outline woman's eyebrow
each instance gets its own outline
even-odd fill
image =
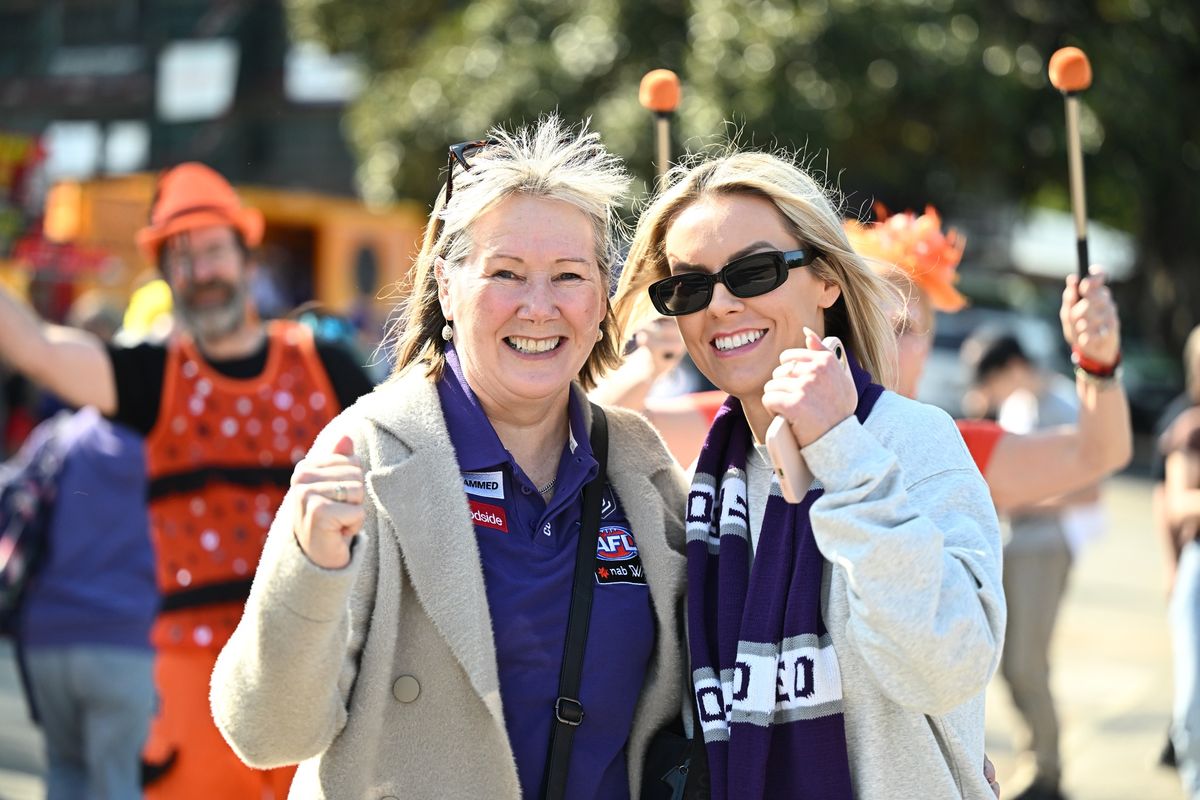
[[[744,247],[731,255],[728,261],[732,261],[742,257],[764,249],[773,250],[778,249],[777,245],[766,241],[760,240]],[[697,265],[682,261],[670,265],[670,269],[674,271],[709,271],[702,265]]]
[[[524,264],[525,260],[518,256],[500,252],[489,254],[484,256],[484,260],[502,259]],[[555,259],[555,263],[574,263],[587,264],[591,263],[591,259],[581,256],[566,256]]]

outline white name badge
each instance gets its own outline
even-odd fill
[[[503,473],[499,471],[491,471],[489,472],[463,472],[462,475],[464,491],[470,495],[498,499],[504,499]]]

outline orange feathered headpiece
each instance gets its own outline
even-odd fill
[[[943,233],[940,216],[932,206],[927,206],[924,213],[918,217],[910,211],[889,216],[882,204],[875,203],[877,222],[865,225],[855,220],[846,220],[845,230],[853,249],[862,256],[892,265],[904,273],[923,292],[935,309],[951,313],[960,311],[968,301],[954,286],[958,279],[957,269],[966,241],[952,228]]]

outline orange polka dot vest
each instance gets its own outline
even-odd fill
[[[190,336],[174,337],[168,349],[162,400],[157,424],[146,439],[152,535],[157,552],[157,580],[165,601],[151,637],[156,647],[221,648],[235,629],[270,525],[286,491],[294,465],[304,456],[317,434],[338,413],[338,400],[318,355],[310,329],[296,323],[276,321],[268,325],[268,353],[262,374],[246,380],[223,376],[206,363]]]

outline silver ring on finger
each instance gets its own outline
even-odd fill
[[[345,502],[346,498],[346,488],[344,484],[338,483],[336,487],[335,495],[335,499],[339,502]]]

